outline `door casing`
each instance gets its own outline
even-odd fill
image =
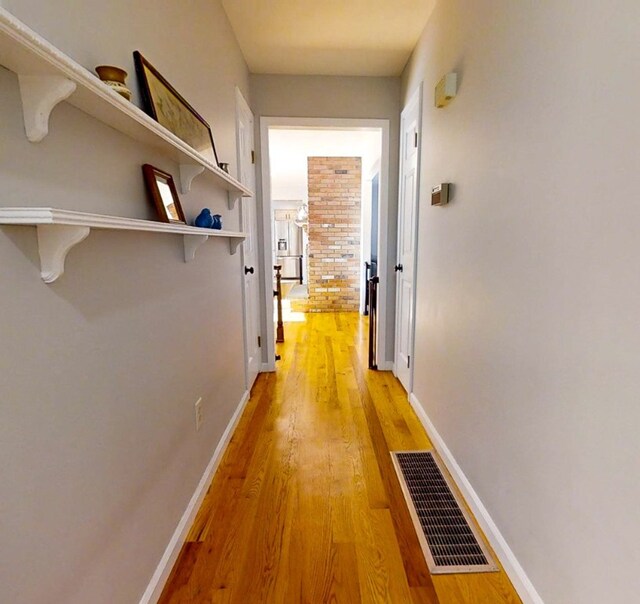
[[[269,149],[269,130],[277,128],[360,129],[379,129],[381,133],[381,146],[380,195],[378,213],[378,253],[380,282],[378,286],[378,312],[380,319],[377,340],[377,348],[381,355],[385,354],[387,337],[386,320],[386,299],[388,287],[387,263],[388,253],[387,235],[389,204],[389,119],[300,118],[279,117],[260,117],[260,147],[262,211],[263,291],[267,319],[263,328],[263,371],[275,371],[275,337],[269,318],[273,316],[274,301],[270,278],[273,268],[271,246],[273,237],[271,219],[272,206]],[[394,361],[383,357],[378,362],[378,369],[391,369]]]
[[[261,348],[258,343],[262,338],[260,310],[260,255],[258,231],[258,212],[254,193],[252,198],[244,197],[239,200],[242,229],[248,232],[248,236],[242,246],[242,282],[245,359],[245,381],[247,389],[251,388],[262,366]],[[254,153],[254,115],[240,90],[236,86],[236,139],[238,174],[238,179],[255,192],[256,175],[252,157]],[[250,142],[247,146],[242,139],[243,135],[242,121],[244,117],[249,122],[245,128]],[[246,274],[244,266],[254,266],[254,272]]]
[[[417,276],[417,260],[420,190],[420,185],[422,102],[422,84],[413,93],[401,114],[398,209],[398,226],[396,264],[403,264],[403,272],[396,273],[396,312],[394,358],[394,372],[409,394],[412,392],[414,369],[416,290]],[[405,171],[408,146],[415,149],[412,159],[415,163],[415,171],[413,175],[413,199],[407,199],[405,183]],[[407,250],[405,246],[405,237],[408,231],[412,241],[412,248]],[[404,226],[405,214],[410,209],[411,224]],[[403,324],[403,309],[409,313],[408,326]],[[407,128],[407,124],[413,127],[410,132]],[[408,203],[413,204],[412,208],[408,208]],[[415,135],[415,141],[409,140]],[[409,288],[410,292],[404,293]]]

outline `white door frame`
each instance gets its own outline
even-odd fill
[[[247,301],[248,293],[244,275],[242,275],[243,330],[244,340],[245,384],[247,390],[250,390],[253,384],[251,377],[252,372],[249,366],[249,352],[250,348],[247,310],[250,306]],[[242,145],[240,139],[240,129],[239,125],[240,115],[240,111],[244,111],[251,115],[255,126],[255,117],[250,107],[240,89],[236,85],[235,89],[236,109],[236,146],[237,176],[238,180],[242,180],[241,166],[243,160],[241,156]],[[256,241],[253,242],[256,247],[255,255],[257,264],[259,264],[260,258],[260,254],[258,238],[258,213],[256,208],[254,215],[256,223]],[[257,335],[262,334],[261,316],[259,311],[258,316],[253,318],[257,323]],[[243,209],[244,199],[240,199],[238,203],[240,207],[240,218],[243,222]],[[242,255],[242,269],[245,267],[246,261],[243,244]],[[254,183],[257,183],[256,167],[252,166],[254,173]],[[253,199],[248,202],[256,204],[256,191],[254,191]],[[250,133],[255,140],[255,127]],[[259,299],[259,289],[260,285],[258,280],[257,286]],[[259,278],[259,269],[257,277]]]
[[[275,371],[275,337],[271,319],[274,312],[273,295],[271,277],[273,273],[271,212],[272,206],[269,149],[269,128],[337,129],[356,130],[377,129],[381,131],[381,151],[380,194],[378,218],[378,261],[380,281],[378,287],[378,312],[379,318],[376,348],[381,356],[386,354],[386,294],[388,287],[387,260],[388,255],[387,240],[389,193],[389,119],[301,118],[273,117],[260,117],[260,131],[262,198],[263,265],[265,284],[265,300],[267,321],[265,339],[267,359],[263,366],[263,371]],[[381,357],[378,362],[378,368],[389,368],[392,361]]]
[[[409,369],[409,386],[407,390],[408,397],[413,391],[415,356],[415,348],[417,285],[417,270],[420,204],[422,145],[422,117],[424,96],[423,91],[423,82],[420,82],[409,98],[401,113],[400,128],[400,136],[403,137],[403,115],[406,109],[413,103],[417,103],[418,123],[417,169],[416,176],[416,191],[414,225],[413,272],[412,277],[412,311],[410,341],[409,345],[411,362]],[[400,229],[400,215],[402,178],[403,154],[403,144],[400,140],[399,171],[398,210],[398,224],[396,228]],[[396,283],[396,309],[395,336],[397,339],[399,331],[398,327],[399,291]],[[394,354],[393,372],[397,378],[395,362],[395,345]],[[396,253],[396,262],[399,262],[400,249]],[[398,247],[400,244],[400,238],[398,234]]]

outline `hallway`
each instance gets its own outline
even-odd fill
[[[371,372],[366,369],[366,320],[355,313],[329,314],[309,314],[304,323],[288,323],[277,373],[259,375],[246,409],[196,519],[160,601],[164,604],[171,602],[302,603],[478,603],[512,603],[520,602],[504,572],[430,577],[393,471],[389,450],[431,449],[431,444],[407,400],[405,392],[390,372]]]

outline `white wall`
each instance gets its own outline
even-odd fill
[[[389,286],[387,292],[387,324],[386,359],[393,359],[395,308],[395,274],[392,267],[395,263],[398,183],[398,141],[400,106],[400,79],[392,77],[349,77],[258,75],[251,74],[252,101],[256,116],[285,117],[388,119],[390,124],[389,152],[390,156],[389,176],[388,257],[387,276]],[[256,129],[256,146],[259,151],[259,128]],[[258,182],[258,192],[262,188]]]
[[[329,156],[362,157],[363,174],[368,174],[372,164],[380,161],[381,151],[381,130],[339,130],[288,128],[271,128],[269,136],[269,152],[272,200],[301,199],[308,202],[307,161],[310,156]]]
[[[292,197],[286,196],[286,199],[272,200],[272,210],[296,210],[300,207],[303,202],[302,197],[296,198]]]
[[[638,259],[640,255],[640,118],[640,84],[636,76],[640,58],[640,4],[631,0],[604,3],[568,1],[531,3],[502,0],[440,0],[403,77],[404,100],[424,78],[425,95],[414,391],[453,453],[545,602],[549,604],[636,602],[640,591],[640,519],[639,510],[640,343]],[[435,110],[429,100],[437,79],[453,69],[461,76],[459,95],[447,109]],[[455,183],[453,202],[446,208],[430,208],[428,187],[442,181]]]
[[[40,281],[35,228],[0,227],[0,458],[0,602],[131,603],[139,600],[244,390],[240,255],[229,256],[225,241],[208,242],[191,264],[184,264],[181,237],[168,235],[107,232],[94,233],[70,253],[63,278],[49,286]],[[188,11],[178,2],[130,2],[6,0],[5,6],[88,68],[103,62],[123,65],[133,77],[132,50],[140,49],[212,125],[220,159],[235,162],[234,85],[247,96],[248,74],[219,1],[191,0]],[[50,206],[140,218],[156,218],[145,197],[140,167],[146,161],[177,174],[177,165],[64,103],[54,110],[49,135],[41,144],[28,144],[24,135],[16,76],[0,67],[0,177],[3,205]],[[192,219],[205,204],[220,212],[229,228],[238,227],[238,213],[227,210],[225,195],[197,178],[192,193],[181,197],[187,216]],[[205,423],[197,434],[194,427],[194,402],[203,396]]]

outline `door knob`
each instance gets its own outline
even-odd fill
[[[254,267],[249,267],[245,266],[244,269],[244,271],[245,275],[249,273],[254,274]]]
[[[394,271],[397,272],[403,272],[403,266],[402,264],[398,264],[394,267]]]

